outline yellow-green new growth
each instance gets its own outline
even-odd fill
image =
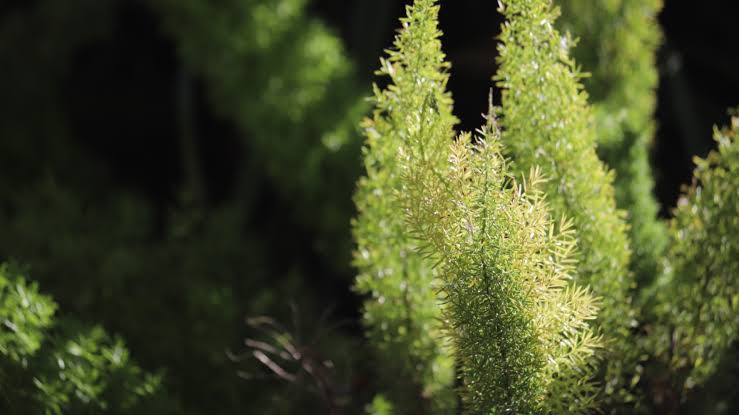
[[[581,74],[567,52],[572,41],[554,28],[557,10],[552,8],[550,0],[502,0],[499,8],[507,20],[502,29],[499,59],[500,69],[495,79],[503,90],[503,140],[505,152],[511,157],[516,172],[524,172],[538,165],[549,179],[545,188],[554,213],[572,218],[580,249],[577,282],[591,287],[594,293],[602,298],[602,305],[597,324],[609,352],[606,360],[608,369],[603,380],[606,394],[612,397],[628,386],[636,369],[637,353],[630,339],[630,331],[634,323],[634,315],[630,303],[630,290],[634,281],[628,269],[630,253],[623,213],[616,208],[612,184],[613,176],[598,159],[592,113],[580,82]]]
[[[715,131],[715,138],[718,143],[718,151],[711,152],[705,159],[697,158],[693,184],[680,200],[670,227],[671,243],[668,270],[656,286],[656,331],[651,338],[656,355],[671,371],[671,383],[676,393],[681,394],[705,381],[718,368],[721,359],[739,334],[739,205],[739,117],[734,117],[730,128]]]
[[[506,165],[500,151],[499,133],[490,114],[488,124],[476,141],[465,133],[452,144],[428,134],[411,135],[401,148],[400,159],[405,181],[403,197],[408,222],[426,254],[437,262],[445,296],[445,310],[461,367],[463,406],[467,414],[567,414],[590,413],[595,407],[595,389],[590,380],[595,363],[594,352],[600,341],[587,323],[596,317],[597,307],[588,290],[569,283],[576,269],[574,233],[568,221],[553,222],[540,187],[542,180],[536,169],[521,186],[506,173]],[[449,161],[441,166],[434,161],[441,158]]]
[[[387,372],[383,380],[388,389],[386,395],[400,413],[420,413],[432,410],[445,411],[454,406],[452,389],[454,366],[448,346],[442,339],[441,307],[435,282],[437,275],[430,262],[417,252],[417,243],[408,232],[399,198],[406,190],[397,163],[397,151],[409,140],[427,139],[450,143],[454,135],[453,126],[457,121],[451,114],[452,99],[446,91],[448,65],[441,50],[438,11],[434,0],[418,0],[407,9],[407,17],[401,20],[402,28],[386,58],[382,60],[378,74],[389,77],[391,83],[385,90],[375,86],[373,117],[363,122],[366,140],[363,152],[366,177],[360,179],[355,199],[359,214],[353,224],[357,246],[354,262],[359,271],[355,289],[371,297],[364,304],[364,320],[369,329],[369,335]],[[428,162],[440,165],[446,161],[440,158]]]

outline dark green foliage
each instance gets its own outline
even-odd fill
[[[359,182],[355,198],[359,215],[354,223],[354,234],[357,245],[354,262],[359,271],[356,287],[359,292],[371,296],[364,304],[364,321],[368,328],[370,340],[378,351],[378,360],[386,372],[382,380],[388,396],[401,413],[445,412],[455,404],[450,392],[453,381],[453,363],[448,342],[442,339],[442,320],[436,273],[432,263],[417,252],[417,244],[407,228],[400,198],[405,186],[397,161],[398,152],[411,137],[422,134],[438,142],[451,142],[454,135],[453,127],[457,120],[451,113],[452,99],[446,91],[448,65],[442,52],[438,24],[438,7],[433,0],[419,0],[407,8],[407,17],[401,19],[402,28],[387,59],[382,59],[378,74],[389,77],[393,84],[382,90],[375,85],[373,118],[364,121],[366,144],[363,152],[366,175]],[[440,153],[440,158],[429,159],[429,163],[440,165],[446,162]]]
[[[95,159],[73,139],[61,84],[80,49],[109,36],[113,23],[108,18],[122,7],[122,2],[75,0],[66,3],[41,0],[3,22],[0,51],[13,65],[4,66],[3,89],[15,98],[3,100],[3,139],[0,145],[3,175],[0,184],[0,256],[28,260],[37,280],[56,297],[66,312],[86,321],[99,321],[123,334],[139,360],[149,369],[167,368],[165,383],[181,413],[237,413],[248,407],[256,411],[290,412],[316,399],[296,384],[288,401],[274,382],[241,380],[227,350],[240,351],[244,316],[257,313],[286,314],[285,299],[296,299],[308,321],[329,307],[308,293],[326,288],[302,281],[305,254],[290,252],[291,262],[270,262],[265,252],[296,249],[284,243],[283,234],[297,227],[277,211],[272,218],[254,211],[264,180],[258,168],[267,164],[284,197],[300,196],[302,209],[294,209],[301,222],[321,235],[308,241],[340,268],[348,268],[350,193],[358,167],[358,140],[352,138],[363,107],[351,79],[351,69],[339,43],[321,23],[304,15],[304,2],[284,2],[275,10],[273,2],[231,2],[231,8],[198,2],[155,3],[153,9],[162,15],[195,73],[201,70],[220,113],[244,128],[245,144],[265,153],[251,155],[240,169],[235,199],[220,207],[208,206],[198,185],[201,173],[196,166],[176,192],[185,195],[163,206],[117,186],[107,169],[95,164]],[[330,344],[331,358],[344,369],[354,357],[346,351],[352,343],[333,329],[322,337],[322,344]],[[238,35],[250,32],[283,46],[275,49],[269,44],[240,54],[245,43]],[[212,25],[212,18],[235,19],[234,7],[253,19],[233,20],[231,25]],[[240,370],[260,375],[262,368],[255,362],[238,363]],[[29,36],[40,39],[37,49],[19,51]],[[192,131],[183,131],[182,141],[197,153]],[[355,110],[333,111],[350,99]],[[141,413],[164,413],[155,407],[140,409]],[[266,16],[281,30],[264,26]],[[266,88],[272,74],[277,78]]]
[[[166,28],[176,41],[180,54],[191,70],[205,78],[212,103],[220,115],[236,123],[248,140],[247,145],[255,151],[250,160],[264,168],[282,194],[297,206],[294,213],[304,224],[318,233],[315,247],[340,268],[346,267],[349,259],[349,241],[346,230],[349,222],[351,190],[358,173],[359,142],[355,128],[365,109],[354,78],[353,69],[339,40],[320,22],[305,15],[306,0],[233,0],[215,3],[203,0],[157,0],[151,3],[162,14]],[[247,186],[243,176],[240,186]]]
[[[655,128],[652,118],[656,104],[655,91],[657,84],[656,51],[661,39],[660,29],[656,22],[656,16],[662,6],[662,0],[613,0],[601,1],[579,0],[563,0],[561,25],[579,39],[571,54],[591,75],[583,80],[594,108],[599,153],[603,159],[617,174],[614,183],[617,205],[628,212],[632,253],[632,268],[639,283],[646,284],[654,280],[660,271],[660,262],[667,243],[666,227],[657,218],[658,206],[653,194],[654,180],[649,161],[649,152]]]
[[[538,165],[548,180],[546,191],[555,214],[572,217],[580,250],[577,282],[591,287],[596,295],[602,298],[602,308],[597,320],[598,332],[604,336],[607,370],[603,378],[605,394],[611,399],[629,399],[627,389],[636,370],[637,353],[629,337],[631,328],[636,324],[630,302],[633,277],[628,270],[630,252],[623,212],[617,210],[612,186],[613,175],[599,160],[595,151],[595,131],[592,127],[592,112],[587,102],[587,95],[580,84],[581,74],[569,54],[570,39],[560,35],[553,25],[557,14],[548,0],[514,0],[501,2],[501,12],[508,18],[502,30],[499,60],[500,68],[496,78],[503,91],[502,123],[505,128],[502,138],[505,150],[512,158],[515,171],[524,172]]]
[[[5,237],[0,240],[0,250],[9,256],[27,259],[34,264],[35,277],[54,292],[67,312],[103,322],[124,335],[142,363],[153,369],[167,367],[165,380],[173,398],[195,414],[202,410],[195,405],[211,405],[224,413],[235,412],[248,405],[257,408],[270,407],[281,391],[263,382],[244,390],[249,384],[236,376],[236,364],[226,355],[229,349],[240,351],[243,316],[258,313],[281,313],[285,307],[275,306],[277,298],[293,298],[296,292],[310,292],[300,280],[299,269],[273,283],[268,290],[262,288],[270,275],[265,271],[270,265],[260,260],[262,245],[243,232],[249,212],[247,208],[236,205],[213,210],[207,215],[199,215],[197,211],[179,210],[168,216],[169,225],[162,237],[156,233],[154,213],[145,201],[132,195],[118,195],[95,200],[49,182],[13,194],[15,215],[0,218]],[[306,315],[316,315],[318,307],[301,300]],[[244,371],[259,372],[259,366],[252,362],[240,366]],[[337,358],[344,358],[340,347],[336,347]],[[214,378],[204,383],[202,378]]]
[[[51,299],[38,293],[36,284],[28,284],[23,276],[14,268],[3,263],[0,267],[0,357],[0,409],[19,414],[61,414],[65,413],[86,414],[100,413],[121,414],[141,409],[142,405],[155,405],[151,400],[160,388],[160,377],[143,372],[130,358],[128,350],[120,339],[112,339],[99,327],[88,328],[69,320],[55,321],[53,317],[56,305]]]

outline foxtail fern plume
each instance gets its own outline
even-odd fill
[[[593,102],[599,147],[598,151],[603,159],[617,173],[614,184],[617,203],[620,208],[627,210],[633,254],[631,267],[639,284],[647,284],[653,281],[659,272],[661,259],[667,244],[666,226],[657,217],[659,208],[653,193],[654,181],[649,159],[649,149],[655,129],[652,118],[656,103],[655,91],[657,84],[656,52],[661,39],[661,33],[656,17],[662,6],[662,0],[562,0],[562,17],[559,24],[578,37],[577,46],[572,50],[574,58],[592,75],[583,81]]]
[[[580,81],[582,75],[568,54],[569,38],[560,35],[554,27],[557,11],[551,7],[551,0],[502,0],[499,8],[507,20],[502,29],[499,51],[499,72],[495,78],[502,89],[502,123],[504,127],[502,139],[506,152],[512,159],[514,171],[525,172],[535,166],[540,166],[544,174],[551,179],[544,185],[554,213],[572,218],[580,250],[576,283],[590,286],[595,294],[602,297],[602,307],[597,322],[598,330],[604,335],[607,369],[602,378],[607,399],[623,400],[631,398],[626,391],[636,371],[638,353],[630,340],[630,330],[636,324],[629,297],[633,279],[628,269],[630,253],[623,211],[617,210],[612,186],[613,175],[599,160],[596,153],[595,131],[592,127],[592,113]]]
[[[570,283],[576,269],[574,232],[569,221],[554,222],[539,187],[543,181],[536,168],[521,185],[509,176],[500,149],[499,133],[491,113],[487,125],[476,140],[464,133],[453,143],[435,139],[439,135],[427,134],[410,135],[399,153],[405,181],[403,198],[409,225],[422,245],[423,252],[438,263],[446,305],[445,310],[462,370],[464,410],[470,414],[569,414],[588,413],[595,408],[595,386],[589,381],[596,363],[594,353],[600,341],[588,324],[598,313],[595,301],[587,289]],[[449,161],[443,165],[433,162],[441,157]]]
[[[732,119],[731,128],[716,129],[714,136],[718,144],[718,150],[710,153],[705,159],[696,158],[693,182],[679,202],[670,225],[671,246],[667,270],[657,285],[655,310],[657,321],[653,347],[659,360],[670,369],[670,383],[679,395],[702,383],[715,372],[733,342],[737,340],[739,325],[739,215],[739,114]]]
[[[442,339],[441,308],[435,281],[437,275],[430,262],[417,252],[417,243],[408,232],[399,198],[406,190],[397,163],[397,151],[409,140],[427,139],[450,143],[454,136],[453,127],[457,121],[451,114],[452,100],[446,89],[448,64],[441,49],[436,0],[418,0],[407,8],[407,16],[401,20],[402,28],[386,58],[382,60],[378,74],[389,77],[391,83],[385,90],[375,86],[373,117],[363,122],[366,140],[363,152],[366,176],[360,179],[355,197],[358,213],[353,225],[357,246],[354,262],[359,271],[355,289],[371,297],[364,304],[364,320],[369,330],[369,337],[388,373],[384,381],[389,390],[386,395],[400,413],[424,413],[430,409],[442,411],[453,406],[453,363],[448,346]],[[445,161],[441,153],[437,159],[429,159],[429,164],[442,165]]]

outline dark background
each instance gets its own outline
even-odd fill
[[[171,200],[174,187],[182,179],[175,117],[172,99],[177,84],[179,66],[174,45],[160,31],[158,17],[136,0],[116,9],[114,36],[105,43],[87,45],[76,53],[67,78],[63,80],[66,99],[78,140],[93,150],[100,159],[114,167],[121,184],[132,187],[154,199]],[[667,0],[659,19],[664,31],[664,42],[659,54],[660,81],[657,112],[658,132],[655,140],[653,161],[658,177],[656,190],[666,215],[677,198],[680,184],[689,181],[692,155],[705,155],[712,146],[711,126],[727,122],[726,109],[738,103],[739,91],[739,55],[736,42],[736,5],[730,0],[712,0],[697,2]],[[501,20],[494,1],[456,0],[443,2],[440,25],[445,35],[444,47],[453,65],[450,87],[455,99],[455,110],[464,131],[476,128],[486,104],[487,91],[491,86],[490,76],[495,70],[495,40]],[[342,37],[368,87],[383,49],[390,45],[405,2],[390,0],[313,0],[311,4],[312,13],[322,17]],[[232,189],[237,140],[227,136],[235,134],[231,126],[213,118],[199,93],[196,111],[200,126],[200,155],[208,177],[209,196],[215,201],[226,198]],[[33,6],[34,0],[4,0],[0,5],[0,16]]]

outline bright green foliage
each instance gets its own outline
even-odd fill
[[[29,284],[6,264],[0,264],[0,356],[19,363],[35,353],[41,345],[44,330],[48,329],[52,323],[52,317],[55,311],[55,304],[49,298],[39,294],[36,284]]]
[[[66,319],[53,325],[53,315],[56,305],[50,298],[39,294],[35,284],[28,284],[25,279],[15,268],[2,264],[0,268],[0,318],[2,325],[0,332],[0,408],[19,414],[110,413],[129,413],[154,395],[159,388],[160,377],[145,373],[130,360],[129,353],[120,339],[112,339],[99,327],[88,329]]]
[[[49,349],[39,359],[40,372],[33,380],[34,385],[38,388],[37,397],[38,402],[45,407],[46,412],[56,414],[69,413],[118,412],[123,413],[134,408],[140,399],[152,395],[159,387],[160,381],[159,377],[146,374],[138,367],[130,361],[129,353],[120,339],[111,339],[99,326],[64,338],[53,338]]]
[[[680,394],[700,384],[716,371],[721,360],[737,337],[739,326],[739,207],[739,118],[734,117],[731,128],[714,131],[719,150],[709,153],[706,159],[697,158],[693,184],[679,201],[670,227],[671,245],[669,252],[669,265],[665,274],[658,283],[655,292],[656,333],[650,338],[656,343],[652,345],[657,356],[671,371],[671,384]]]
[[[666,226],[657,219],[658,205],[652,193],[654,182],[649,161],[649,148],[655,128],[652,118],[656,103],[655,91],[657,84],[656,51],[662,38],[656,16],[662,6],[662,0],[563,0],[561,25],[580,39],[572,52],[575,59],[592,75],[583,80],[593,102],[599,146],[598,150],[605,162],[616,171],[615,185],[617,206],[627,210],[633,254],[631,267],[640,283],[652,282],[659,271],[659,263],[667,243]]]
[[[438,142],[451,142],[454,136],[453,126],[457,121],[451,114],[452,100],[446,89],[449,65],[444,59],[439,39],[438,8],[434,0],[417,0],[407,11],[407,17],[401,20],[403,26],[387,59],[382,59],[379,74],[389,77],[393,84],[382,90],[375,85],[374,116],[363,123],[366,136],[364,159],[366,174],[359,182],[355,200],[359,212],[354,224],[354,234],[357,245],[354,262],[359,271],[355,289],[371,296],[364,305],[364,320],[369,330],[370,339],[379,351],[378,358],[387,371],[388,398],[398,407],[400,413],[418,413],[425,410],[407,405],[426,405],[425,400],[432,399],[432,406],[443,409],[454,403],[449,394],[453,380],[453,361],[442,338],[441,308],[435,281],[437,274],[430,263],[417,252],[417,243],[408,232],[399,196],[406,190],[397,163],[397,152],[407,141],[423,137]],[[440,166],[446,162],[441,153],[438,158],[430,158],[427,162]]]
[[[549,0],[510,0],[501,2],[500,10],[507,19],[502,29],[499,60],[500,68],[495,79],[503,90],[502,122],[505,128],[502,138],[505,152],[513,159],[514,171],[524,172],[538,165],[549,179],[546,189],[554,214],[572,217],[580,250],[577,281],[584,286],[589,285],[595,294],[602,298],[602,306],[597,323],[608,351],[604,390],[607,395],[618,393],[631,381],[630,376],[636,368],[636,350],[629,338],[629,330],[635,323],[628,293],[634,281],[628,269],[630,253],[623,212],[617,210],[612,186],[613,176],[598,159],[595,149],[595,132],[592,126],[592,114],[580,82],[581,74],[568,54],[570,39],[560,35],[553,26],[557,15]]]
[[[162,14],[167,28],[176,40],[182,58],[192,70],[204,77],[213,104],[219,114],[235,122],[247,138],[249,147],[255,151],[252,161],[262,164],[281,192],[296,208],[295,213],[304,223],[320,232],[316,247],[344,268],[348,260],[350,246],[346,230],[351,210],[350,195],[358,170],[359,141],[355,139],[355,128],[365,109],[354,80],[353,69],[340,42],[321,22],[306,15],[306,0],[232,0],[217,2],[202,0],[155,0],[152,5]],[[248,186],[247,177],[243,177],[240,186]]]
[[[371,403],[366,406],[365,410],[367,415],[393,415],[393,408],[392,404],[388,401],[382,395],[378,395],[373,398]]]
[[[474,141],[465,133],[453,145],[425,132],[425,123],[415,124],[419,133],[409,135],[399,153],[405,181],[403,197],[410,226],[428,255],[438,261],[451,332],[462,367],[464,408],[468,414],[569,414],[588,413],[595,408],[595,387],[590,381],[595,364],[594,353],[600,342],[587,321],[596,318],[597,306],[587,289],[569,283],[576,269],[574,232],[569,221],[554,222],[542,194],[538,189],[542,180],[535,169],[522,186],[507,175],[505,162],[501,154],[499,132],[491,114],[481,137]],[[432,160],[440,159],[450,160],[441,167]]]

